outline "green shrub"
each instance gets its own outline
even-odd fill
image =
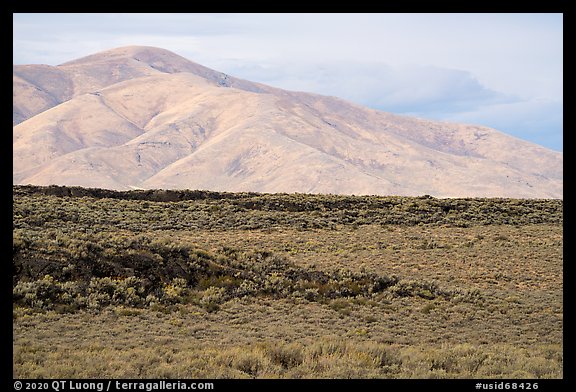
[[[212,286],[202,292],[201,293],[200,301],[200,305],[204,307],[207,311],[211,312],[219,310],[220,306],[227,298],[225,289],[220,287],[216,287]]]

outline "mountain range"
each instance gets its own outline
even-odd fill
[[[563,154],[483,126],[452,123],[403,116],[367,108],[336,98],[309,93],[288,91],[234,77],[197,64],[167,50],[152,47],[130,46],[101,52],[56,66],[42,65],[13,65],[13,183],[41,185],[59,184],[122,190],[155,188],[236,191],[398,195],[430,195],[438,197],[480,197],[563,198]]]

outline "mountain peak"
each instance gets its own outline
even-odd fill
[[[90,72],[89,68],[98,69],[98,72],[105,71],[108,66],[120,73],[125,73],[129,70],[128,75],[135,76],[134,69],[140,76],[153,73],[157,71],[170,74],[186,72],[199,76],[222,87],[234,87],[242,90],[254,92],[268,92],[276,89],[263,85],[232,77],[189,60],[166,49],[148,46],[126,46],[100,52],[61,64],[58,68],[74,68],[81,67],[87,70],[83,72]],[[101,79],[110,80],[110,76],[102,75]],[[122,81],[118,77],[115,82]]]
[[[503,197],[562,198],[563,155],[485,127],[424,120],[371,110],[339,99],[306,93],[290,92],[236,78],[195,63],[165,49],[143,46],[129,46],[104,51],[55,67],[15,66],[13,90],[14,123],[19,122],[13,129],[13,180],[15,184],[70,185],[117,189],[148,188],[242,191],[397,195],[430,195],[442,197]]]
[[[137,61],[141,61],[145,63],[159,63],[161,62],[174,68],[186,64],[196,64],[168,50],[160,48],[148,46],[125,46],[103,51],[61,64],[61,66],[79,65],[83,64],[103,62],[109,62],[132,59]]]

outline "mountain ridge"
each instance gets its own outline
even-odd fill
[[[562,154],[507,135],[487,127],[427,120],[392,114],[362,107],[338,98],[283,90],[233,77],[197,64],[167,50],[149,47],[132,46],[105,51],[55,66],[14,65],[13,138],[14,184],[72,185],[125,190],[139,188],[199,189],[220,191],[288,192],[398,195],[415,196],[425,194],[441,197],[501,197],[562,198]]]

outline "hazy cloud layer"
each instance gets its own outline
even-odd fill
[[[485,106],[470,112],[455,113],[444,118],[453,121],[480,124],[503,130],[507,133],[545,146],[562,146],[563,112],[563,105],[561,101],[542,99],[533,99]],[[551,130],[544,133],[543,130]]]
[[[162,47],[209,67],[240,77],[284,88],[337,96],[377,109],[438,119],[465,121],[487,125],[557,150],[562,150],[563,62],[563,18],[560,14],[159,14],[14,14],[14,63],[45,63],[55,65],[99,51],[125,45],[146,45]]]
[[[341,63],[337,64],[312,65],[306,66],[294,64],[287,67],[281,64],[264,66],[255,65],[245,65],[231,68],[230,72],[248,79],[256,79],[266,83],[281,87],[306,91],[320,91],[326,94],[340,97],[381,110],[394,112],[445,115],[460,112],[468,112],[484,106],[518,101],[519,99],[490,89],[484,86],[468,72],[464,71],[427,66],[399,66],[393,67],[386,64],[366,64]]]

